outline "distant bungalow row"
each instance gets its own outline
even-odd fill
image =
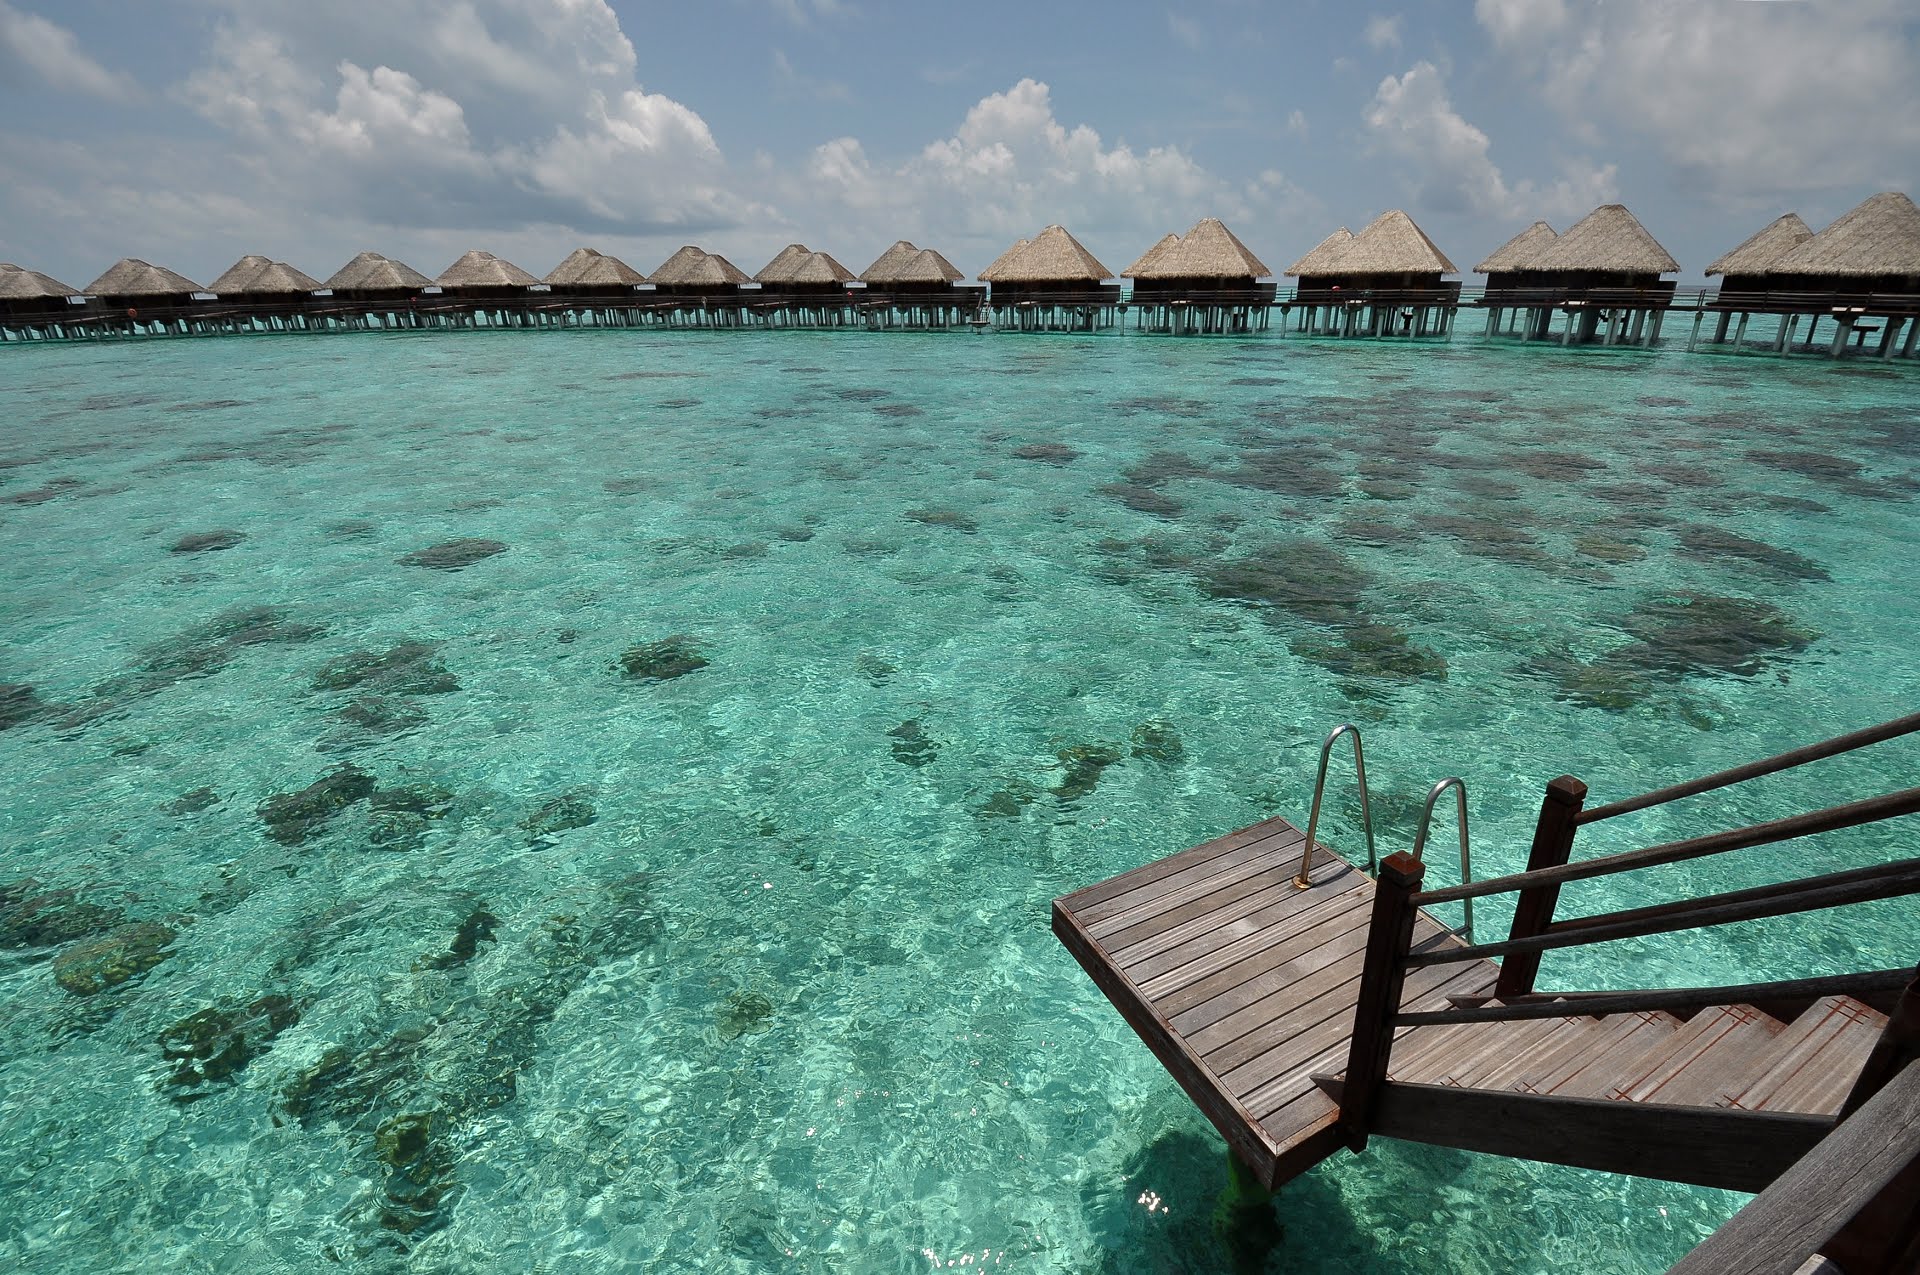
[[[1012,244],[970,283],[942,253],[899,240],[857,277],[830,254],[791,243],[751,278],[721,255],[683,246],[648,276],[592,248],[577,249],[541,280],[488,252],[469,251],[434,279],[375,252],[361,253],[323,283],[284,262],[246,255],[205,288],[172,271],[134,259],[121,260],[83,291],[16,265],[0,264],[0,340],[31,340],[242,332],[470,327],[671,326],[773,326],[1090,331],[1111,327],[1131,312],[1140,330],[1176,334],[1243,333],[1269,329],[1277,312],[1282,331],[1341,337],[1449,337],[1465,303],[1485,312],[1485,335],[1568,344],[1655,344],[1670,310],[1692,311],[1691,349],[1713,315],[1708,342],[1744,346],[1750,321],[1761,315],[1770,347],[1913,358],[1920,327],[1920,210],[1906,194],[1889,191],[1870,198],[1816,234],[1792,212],[1773,221],[1707,268],[1722,281],[1717,291],[1675,300],[1676,261],[1622,204],[1602,205],[1561,235],[1543,220],[1527,227],[1476,267],[1487,285],[1463,302],[1457,268],[1404,211],[1388,211],[1356,234],[1341,226],[1284,272],[1298,283],[1282,295],[1269,268],[1218,219],[1204,218],[1183,235],[1167,234],[1121,273],[1130,290],[1061,225]]]

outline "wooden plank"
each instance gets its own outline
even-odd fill
[[[1478,1152],[1734,1190],[1761,1191],[1822,1139],[1833,1126],[1832,1119],[1816,1116],[1671,1106],[1398,1083],[1383,1084],[1376,1099],[1372,1133]]]
[[[1826,997],[1783,1032],[1780,1051],[1768,1069],[1741,1085],[1724,1088],[1718,1105],[1751,1110],[1798,1111],[1822,1114],[1836,1113],[1884,1025],[1884,1017],[1852,998]]]
[[[1583,1037],[1589,1035],[1580,1020],[1561,1019],[1509,1025],[1503,1031],[1488,1032],[1484,1027],[1470,1049],[1457,1049],[1430,1063],[1426,1074],[1400,1077],[1411,1082],[1489,1088],[1506,1088],[1490,1083],[1490,1077],[1505,1067],[1536,1060],[1551,1052],[1568,1036]]]
[[[1731,1077],[1756,1075],[1768,1068],[1785,1025],[1750,1006],[1725,1006],[1726,1028],[1703,1049],[1693,1052],[1691,1057],[1675,1058],[1640,1081],[1628,1096],[1635,1101],[1694,1106],[1715,1105]]]
[[[1673,1268],[1670,1275],[1791,1275],[1804,1259],[1824,1249],[1829,1239],[1920,1156],[1920,1065],[1911,1065]]]
[[[1108,950],[1129,976],[1146,988],[1158,976],[1282,923],[1305,924],[1309,914],[1323,914],[1327,911],[1365,905],[1372,884],[1357,871],[1306,891],[1295,890],[1290,880],[1245,897],[1246,909],[1238,906],[1216,910],[1159,933],[1150,940],[1123,948],[1108,944]]]
[[[1657,1040],[1671,1035],[1681,1024],[1669,1015],[1637,1012],[1611,1016],[1603,1021],[1602,1030],[1586,1042],[1568,1042],[1555,1051],[1508,1076],[1502,1087],[1521,1092],[1554,1093],[1566,1079],[1587,1065],[1592,1058],[1612,1053],[1644,1053]]]
[[[1273,1051],[1252,1060],[1221,1078],[1270,1129],[1282,1127],[1297,1117],[1281,1113],[1295,1102],[1315,1103],[1328,1101],[1313,1079],[1318,1074],[1344,1068],[1351,1037],[1351,1012],[1333,1017],[1291,1041],[1285,1051]],[[1497,972],[1496,967],[1474,965],[1437,977],[1422,971],[1408,976],[1404,995],[1411,998],[1443,995],[1445,991],[1477,986],[1491,988]]]
[[[1304,836],[1284,819],[1275,818],[1244,828],[1147,864],[1056,899],[1078,915],[1101,916],[1100,910],[1115,897],[1150,886],[1166,878],[1249,846],[1256,846],[1277,837],[1293,836],[1296,843]]]
[[[1241,1159],[1264,1183],[1273,1184],[1277,1149],[1245,1108],[1218,1083],[1218,1078],[1118,972],[1069,911],[1056,903],[1053,909],[1053,931],[1062,942]]]
[[[1078,913],[1090,934],[1123,947],[1139,939],[1123,933],[1147,920],[1155,922],[1141,933],[1152,933],[1227,902],[1225,898],[1209,903],[1200,902],[1225,890],[1244,894],[1290,878],[1297,869],[1298,843],[1279,842],[1242,849],[1098,905],[1102,913],[1095,918]]]
[[[1367,926],[1368,909],[1356,906],[1327,916],[1315,925],[1278,939],[1242,958],[1184,985],[1177,981],[1191,966],[1157,980],[1166,987],[1150,996],[1156,1006],[1181,1031],[1196,1030],[1220,1015],[1229,999],[1254,987],[1286,987],[1338,960],[1354,947]]]
[[[1497,998],[1460,998],[1446,1010],[1406,1018],[1409,1024],[1429,1024],[1501,1021],[1579,1014],[1605,1016],[1625,1011],[1689,1009],[1740,1003],[1756,1005],[1777,1018],[1795,1017],[1821,996],[1844,994],[1863,999],[1882,992],[1897,992],[1912,982],[1916,974],[1911,967],[1816,978],[1714,987],[1616,991],[1558,990],[1548,993],[1501,997],[1502,1006],[1489,1006],[1486,1002]],[[1776,1013],[1772,1005],[1804,1001],[1800,1011]]]
[[[1162,911],[1142,914],[1126,928],[1101,930],[1096,936],[1115,961],[1127,969],[1187,942],[1208,941],[1212,932],[1258,913],[1280,918],[1312,908],[1331,894],[1371,887],[1362,874],[1351,872],[1324,886],[1299,891],[1292,884],[1292,861],[1289,853],[1280,865],[1237,879],[1221,876],[1212,892],[1167,898]],[[1359,886],[1350,886],[1350,878],[1359,878]]]

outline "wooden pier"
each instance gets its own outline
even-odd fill
[[[1273,1187],[1300,1174],[1345,1144],[1337,1103],[1312,1079],[1316,1073],[1340,1070],[1347,1058],[1374,894],[1373,880],[1325,847],[1316,850],[1308,889],[1296,888],[1304,834],[1285,819],[1273,818],[1054,900],[1053,930],[1264,1186]],[[1498,967],[1486,961],[1437,967],[1408,980],[1409,1007],[1443,1008],[1449,995],[1483,995],[1492,989]],[[1414,931],[1416,951],[1465,946],[1448,928],[1423,914]]]
[[[1919,713],[1759,761],[1588,810],[1585,783],[1564,775],[1547,786],[1525,873],[1471,881],[1462,781],[1446,778],[1431,789],[1412,852],[1387,856],[1374,879],[1319,842],[1277,817],[1193,847],[1053,900],[1052,930],[1217,1129],[1252,1178],[1272,1190],[1344,1147],[1359,1152],[1376,1134],[1483,1153],[1750,1192],[1762,1191],[1817,1148],[1905,1068],[1920,1068],[1920,971],[1907,967],[1709,988],[1536,990],[1542,952],[1920,894],[1920,858],[1911,857],[1769,885],[1587,916],[1554,918],[1561,885],[1920,813],[1918,787],[1740,828],[1574,862],[1570,855],[1579,828],[1919,731]],[[1425,889],[1421,850],[1437,798],[1458,788],[1463,884]],[[1469,942],[1425,909],[1498,894],[1518,894],[1507,939]],[[1920,1164],[1877,1193],[1862,1215],[1920,1218]],[[1358,732],[1345,725],[1327,737],[1322,758],[1349,731],[1364,795]],[[1864,1266],[1860,1275],[1891,1275],[1896,1267]]]

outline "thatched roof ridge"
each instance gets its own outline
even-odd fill
[[[1801,244],[1813,237],[1813,232],[1797,214],[1789,212],[1776,219],[1709,265],[1704,273],[1708,275],[1755,275],[1767,273],[1775,262]]]
[[[1680,266],[1623,204],[1601,205],[1569,229],[1525,268],[1531,270],[1552,273],[1594,272],[1657,274],[1677,272]]]
[[[1442,274],[1457,273],[1457,268],[1404,211],[1393,209],[1382,214],[1356,235],[1340,256],[1339,267],[1342,273],[1357,275]]]
[[[1170,251],[1158,264],[1157,268],[1179,277],[1253,279],[1272,276],[1272,271],[1217,218],[1208,217],[1200,220],[1180,239],[1178,248]]]
[[[1752,275],[1765,273],[1778,259],[1813,237],[1813,232],[1796,213],[1789,212],[1776,219],[1709,265],[1704,273],[1709,276],[1719,274]]]
[[[0,263],[0,300],[29,300],[49,298],[63,298],[81,295],[80,291],[42,273],[26,269],[10,263]]]
[[[754,281],[765,284],[792,281],[794,272],[811,254],[811,250],[798,243],[791,243],[785,247],[757,273],[752,277]]]
[[[314,292],[322,286],[309,276],[284,262],[268,261],[266,265],[255,271],[236,285],[230,285],[224,290],[209,288],[224,296],[275,295]]]
[[[749,277],[724,257],[706,252],[696,246],[688,245],[678,250],[651,275],[651,281],[657,285],[701,285],[708,286],[729,285],[749,282]]]
[[[86,288],[86,295],[135,297],[176,295],[203,291],[199,285],[173,271],[137,259],[129,258],[118,262]]]
[[[1284,272],[1290,276],[1326,275],[1337,271],[1341,259],[1355,237],[1346,227],[1342,226],[1325,238],[1309,252]]]
[[[432,281],[411,267],[376,252],[367,251],[357,255],[325,282],[325,287],[337,292],[352,291],[419,289],[432,286]]]
[[[855,275],[829,254],[822,252],[809,252],[792,270],[785,282],[811,284],[844,284],[854,281]]]
[[[583,246],[573,251],[545,277],[544,282],[551,286],[615,285],[630,286],[646,282],[645,276],[620,259]]]
[[[858,276],[859,280],[870,284],[891,282],[895,280],[896,272],[912,260],[920,251],[912,242],[903,239],[896,242],[885,251],[864,271]]]
[[[1031,239],[1022,238],[1018,240],[996,258],[975,277],[980,280],[991,282],[993,278],[1030,245]]]
[[[1884,192],[1871,197],[1774,263],[1772,273],[1783,274],[1859,276],[1866,277],[1920,277],[1920,210],[1905,193]]]
[[[208,285],[208,290],[217,294],[228,294],[234,292],[273,263],[271,258],[257,254],[248,254],[243,256]]]
[[[1009,260],[1000,261],[979,276],[988,282],[1027,283],[1097,283],[1114,275],[1061,225],[1050,225]]]
[[[1533,223],[1493,252],[1474,269],[1478,273],[1511,272],[1530,269],[1532,260],[1558,239],[1558,235],[1547,221],[1541,220]]]
[[[884,282],[890,283],[954,283],[964,279],[963,273],[937,251],[932,249],[923,249],[918,251],[904,264],[893,270]]]
[[[1152,270],[1160,259],[1179,245],[1180,235],[1169,232],[1151,246],[1133,263],[1122,271],[1122,276],[1128,278],[1151,277],[1143,274],[1147,271]]]
[[[524,287],[537,285],[541,281],[516,265],[499,258],[490,253],[476,249],[468,251],[447,268],[434,282],[443,288],[482,287]]]

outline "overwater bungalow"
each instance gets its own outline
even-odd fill
[[[154,332],[184,335],[193,330],[194,315],[190,313],[194,295],[204,290],[198,284],[173,271],[133,258],[121,259],[87,288],[85,294],[96,301],[95,307],[109,317],[108,330]]]
[[[1712,340],[1716,345],[1727,341],[1729,328],[1737,312],[1740,321],[1734,344],[1743,342],[1751,313],[1770,311],[1775,302],[1771,292],[1791,290],[1791,283],[1776,279],[1771,272],[1775,262],[1814,236],[1812,231],[1796,213],[1789,212],[1780,216],[1708,266],[1704,274],[1708,277],[1721,276],[1721,284],[1713,300],[1704,307],[1720,312]]]
[[[1390,210],[1371,221],[1359,234],[1342,238],[1346,229],[1336,231],[1287,272],[1300,278],[1295,300],[1300,309],[1299,330],[1328,332],[1347,336],[1448,335],[1459,294],[1459,283],[1442,278],[1458,269],[1404,211]]]
[[[1503,316],[1527,316],[1527,322],[1541,326],[1535,337],[1543,335],[1552,312],[1548,307],[1527,304],[1529,299],[1551,286],[1549,278],[1530,268],[1531,263],[1559,238],[1549,223],[1542,220],[1533,223],[1500,247],[1475,267],[1475,272],[1486,275],[1487,281],[1478,304],[1488,308],[1486,335],[1491,337],[1501,330]]]
[[[761,285],[760,297],[752,302],[750,313],[757,319],[772,326],[844,326],[854,319],[853,300],[848,286],[856,281],[852,272],[828,253],[813,251],[798,243],[788,245],[752,278]]]
[[[254,253],[240,258],[208,286],[221,303],[213,320],[229,331],[281,331],[308,327],[310,303],[322,285],[293,266]]]
[[[1133,281],[1131,300],[1143,329],[1178,333],[1241,332],[1265,328],[1276,285],[1257,282],[1273,274],[1218,218],[1207,217],[1196,223],[1184,236],[1166,235],[1122,273]]]
[[[1871,197],[1773,262],[1767,274],[1777,289],[1794,292],[1778,343],[1781,349],[1790,345],[1798,317],[1809,317],[1808,344],[1821,317],[1833,317],[1837,326],[1831,352],[1840,355],[1851,341],[1859,346],[1874,330],[1882,333],[1877,348],[1881,357],[1892,357],[1897,347],[1904,358],[1913,356],[1920,327],[1920,210],[1904,192],[1884,192]]]
[[[1024,330],[1069,330],[1088,331],[1110,326],[1121,299],[1121,286],[1102,282],[1115,276],[1062,226],[1051,224],[1030,241],[1015,245],[977,276],[991,286],[990,301],[997,322],[1014,325]]]
[[[1657,341],[1662,319],[1672,300],[1674,282],[1660,276],[1678,272],[1680,266],[1624,205],[1610,204],[1597,208],[1524,263],[1524,269],[1541,277],[1541,290],[1516,299],[1518,303],[1552,307],[1567,315],[1562,343],[1652,344]],[[1544,330],[1536,333],[1530,324],[1527,335],[1545,335]]]
[[[9,263],[0,263],[0,340],[43,339],[66,335],[64,324],[81,311],[75,300],[81,296],[80,291],[47,275]]]
[[[620,259],[587,247],[582,247],[573,251],[544,277],[554,297],[631,298],[637,286],[646,282],[645,276]]]
[[[920,248],[908,240],[899,240],[888,249],[857,277],[866,287],[860,303],[869,327],[945,327],[970,320],[979,312],[985,289],[964,285],[964,274],[937,250]]]
[[[742,307],[747,300],[740,287],[752,280],[724,257],[691,245],[678,249],[649,276],[661,305],[657,313],[664,321],[698,326],[710,323],[717,326],[735,326],[745,321]]]

